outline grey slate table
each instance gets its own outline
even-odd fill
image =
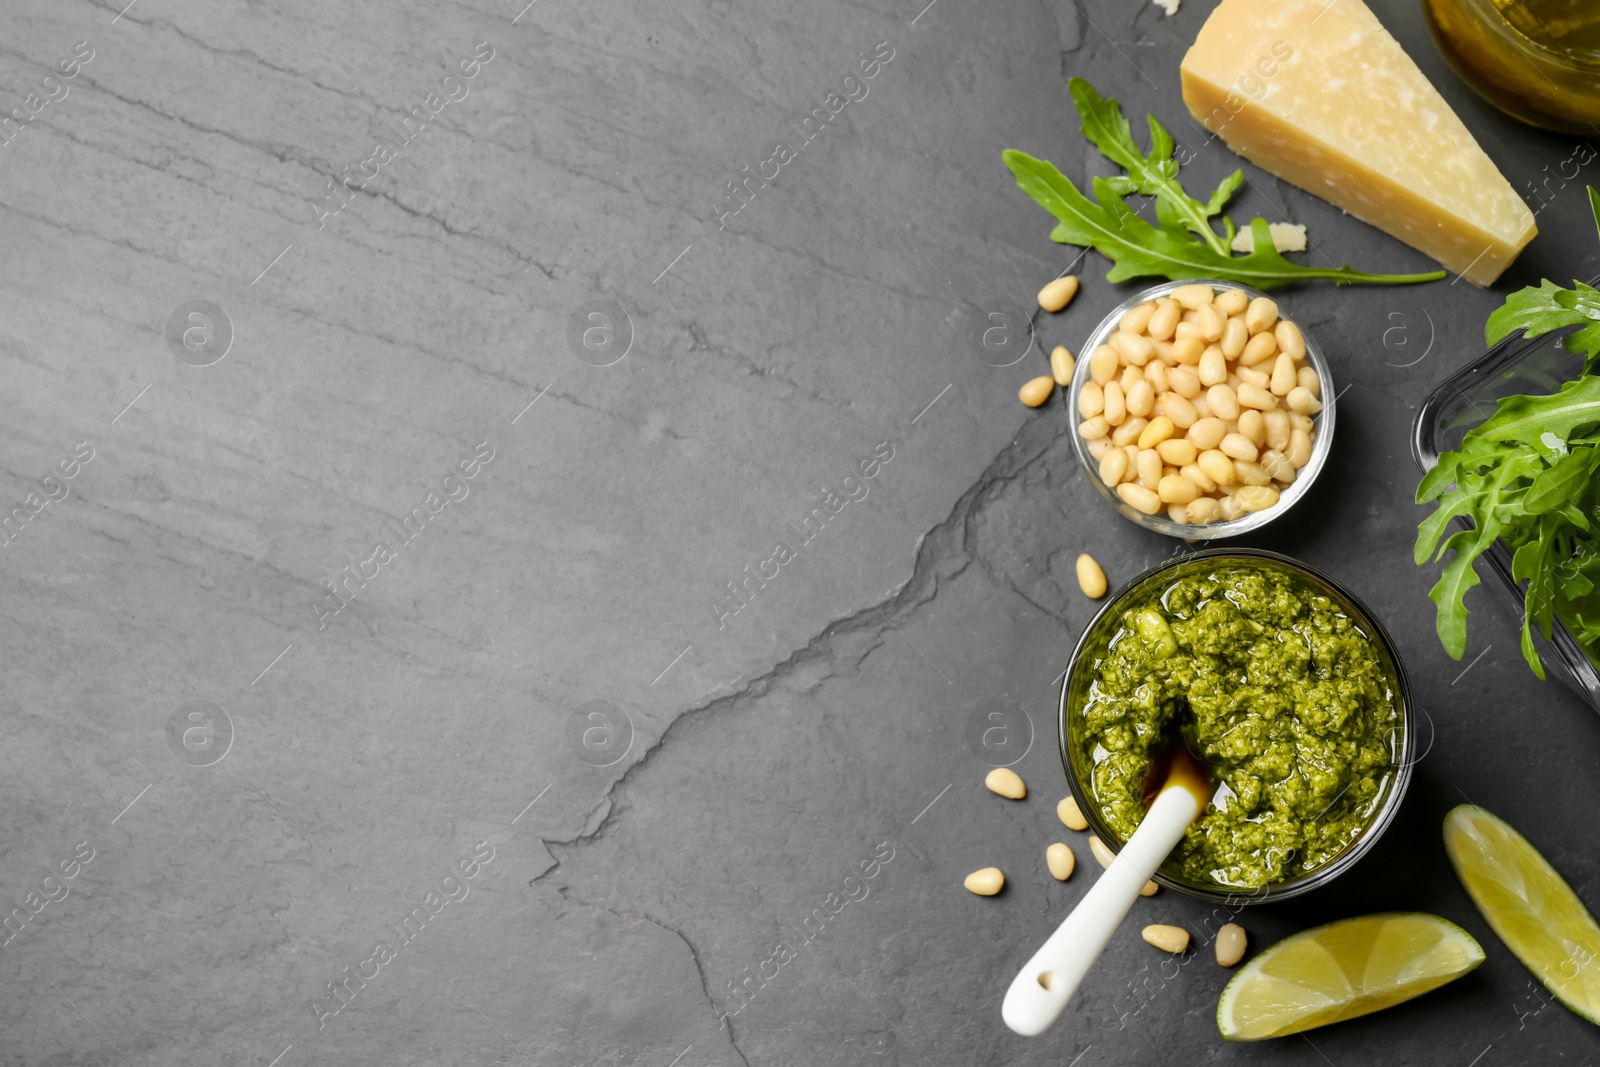
[[[1378,909],[1436,910],[1484,940],[1488,963],[1451,987],[1377,1017],[1262,1046],[1225,1046],[1212,1018],[1226,976],[1205,954],[1175,967],[1125,929],[1055,1031],[1027,1041],[1001,1027],[999,997],[1017,966],[1091,882],[1089,851],[1057,822],[1052,685],[1093,606],[1075,590],[1073,559],[1089,549],[1118,583],[1176,548],[1110,514],[1075,467],[1064,413],[1022,409],[1015,390],[1120,297],[1092,255],[1074,307],[1037,323],[1037,345],[1013,366],[988,366],[967,343],[975,308],[1031,295],[1070,260],[998,162],[1006,146],[1050,157],[1075,179],[1105,172],[1077,137],[1064,75],[1084,73],[1136,116],[1156,110],[1193,150],[1192,180],[1214,183],[1236,160],[1185,131],[1175,68],[1211,4],[1189,0],[1175,18],[1140,3],[538,3],[22,2],[8,10],[0,104],[36,113],[0,147],[5,306],[0,403],[9,540],[1,563],[5,743],[0,762],[0,1061],[7,1065],[724,1064],[1577,1063],[1600,1059],[1600,1035],[1541,993],[1479,918],[1448,869],[1438,833],[1444,811],[1469,796],[1521,826],[1591,903],[1600,899],[1593,819],[1600,723],[1563,689],[1531,680],[1516,650],[1515,620],[1477,593],[1467,665],[1447,659],[1431,633],[1430,575],[1412,566],[1410,421],[1430,387],[1481,349],[1481,322],[1509,286],[1595,273],[1597,245],[1573,162],[1575,141],[1514,127],[1452,79],[1408,0],[1383,1],[1379,13],[1539,211],[1542,233],[1495,292],[1445,282],[1409,291],[1304,289],[1284,298],[1328,348],[1343,392],[1335,451],[1314,495],[1257,542],[1325,567],[1373,604],[1399,640],[1436,731],[1397,823],[1371,857],[1325,892],[1243,915],[1255,947],[1313,923]],[[1419,254],[1249,167],[1238,213],[1304,221],[1322,254],[1369,269],[1426,270]],[[990,797],[968,726],[995,703],[1011,706],[1025,804]],[[1137,905],[1138,919],[1204,925],[1205,906],[1167,892]],[[1065,885],[1047,878],[1043,848],[1072,841],[1081,872]],[[1001,898],[971,897],[961,877],[993,863],[1011,876]],[[778,169],[735,215],[727,184]],[[827,123],[803,121],[834,92],[851,99]],[[1390,311],[1427,326],[1385,345]]]

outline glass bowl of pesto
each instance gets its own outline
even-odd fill
[[[1217,786],[1213,801],[1158,870],[1156,882],[1192,897],[1230,904],[1285,899],[1321,886],[1355,863],[1379,838],[1399,808],[1415,759],[1408,680],[1390,636],[1360,600],[1326,576],[1284,555],[1263,550],[1211,548],[1164,562],[1137,577],[1114,596],[1091,621],[1074,650],[1059,702],[1059,745],[1069,787],[1096,836],[1117,852],[1144,816],[1143,785],[1153,746],[1173,719],[1210,769]]]
[[[1262,510],[1245,513],[1239,517],[1200,524],[1174,521],[1165,510],[1148,515],[1129,504],[1102,480],[1099,460],[1091,453],[1091,444],[1076,428],[1073,437],[1075,451],[1091,484],[1114,509],[1130,520],[1157,533],[1190,541],[1204,541],[1232,537],[1257,530],[1281,515],[1306,494],[1325,464],[1333,437],[1336,396],[1326,358],[1314,337],[1280,305],[1279,318],[1296,326],[1304,340],[1306,365],[1315,370],[1319,381],[1322,409],[1314,415],[1310,459],[1296,473],[1292,484],[1280,488],[1277,502]],[[1109,312],[1091,332],[1080,350],[1068,398],[1068,410],[1077,422],[1084,386],[1091,381],[1091,356],[1101,345],[1106,345],[1125,314],[1140,305],[1168,295],[1184,286],[1211,285],[1219,296],[1230,290],[1239,290],[1251,299],[1264,298],[1276,301],[1270,294],[1233,282],[1204,278],[1161,283],[1132,294],[1126,301]]]

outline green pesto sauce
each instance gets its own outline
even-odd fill
[[[1382,654],[1354,620],[1319,589],[1291,573],[1248,563],[1228,563],[1177,580],[1128,606],[1099,661],[1074,733],[1103,819],[1125,841],[1146,813],[1142,793],[1152,749],[1166,723],[1186,708],[1192,713],[1189,739],[1208,764],[1219,793],[1162,867],[1167,873],[1196,883],[1255,888],[1293,878],[1326,864],[1357,838],[1378,808],[1394,768],[1390,742],[1398,742],[1402,718]]]

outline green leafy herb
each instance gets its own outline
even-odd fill
[[[1256,219],[1250,224],[1255,251],[1237,257],[1229,251],[1237,226],[1221,212],[1245,178],[1241,169],[1230,174],[1204,202],[1191,198],[1179,181],[1174,138],[1153,115],[1148,117],[1151,146],[1147,153],[1139,148],[1117,101],[1102,98],[1088,81],[1074,77],[1069,85],[1085,137],[1106,157],[1123,168],[1125,175],[1092,180],[1093,199],[1085,195],[1051,163],[1010,149],[1002,157],[1022,190],[1059,221],[1051,235],[1056,242],[1094,248],[1114,262],[1109,281],[1150,276],[1172,279],[1216,278],[1268,289],[1306,279],[1328,279],[1340,284],[1406,284],[1445,278],[1443,270],[1417,274],[1371,274],[1343,268],[1313,268],[1289,261],[1275,249],[1266,220]],[[1135,193],[1156,198],[1156,225],[1137,215],[1123,198]],[[1214,220],[1220,219],[1224,232],[1216,232]]]
[[[1459,660],[1465,651],[1467,611],[1463,598],[1478,582],[1472,563],[1499,539],[1512,551],[1512,578],[1525,584],[1522,653],[1537,677],[1546,676],[1532,637],[1537,630],[1548,641],[1558,617],[1592,661],[1600,665],[1600,504],[1596,481],[1600,471],[1600,291],[1578,282],[1568,290],[1546,280],[1512,294],[1486,323],[1486,339],[1492,345],[1520,331],[1528,339],[1573,326],[1581,327],[1562,339],[1563,346],[1586,357],[1582,373],[1545,396],[1515,395],[1500,400],[1495,414],[1466,434],[1459,449],[1445,454],[1417,487],[1417,503],[1437,502],[1435,511],[1419,525],[1415,561],[1422,566],[1453,551],[1430,595],[1437,607],[1436,629],[1447,652]],[[1470,520],[1473,528],[1445,534],[1456,518]],[[1600,194],[1589,188],[1591,206],[1600,227]]]

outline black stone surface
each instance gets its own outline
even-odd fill
[[[1076,467],[1062,409],[1024,410],[1015,392],[1124,294],[1091,254],[1072,308],[1037,320],[1035,347],[1012,367],[987,366],[967,343],[973,309],[998,299],[1024,306],[1071,258],[998,161],[1007,146],[1049,157],[1077,180],[1106,171],[1078,137],[1065,77],[1075,73],[1193,141],[1192,187],[1217,181],[1237,158],[1186,133],[1176,65],[1212,5],[1085,2],[502,4],[26,0],[9,13],[0,102],[16,107],[80,40],[95,56],[0,152],[6,300],[0,403],[7,509],[83,440],[95,455],[9,543],[0,567],[7,736],[0,764],[0,911],[20,916],[1,953],[0,1062],[8,1064],[804,1064],[1584,1063],[1600,1058],[1596,1029],[1548,999],[1480,918],[1449,870],[1438,831],[1447,809],[1470,798],[1518,825],[1588,901],[1600,900],[1596,715],[1570,693],[1527,674],[1512,613],[1476,591],[1467,659],[1450,661],[1432,634],[1431,573],[1413,566],[1411,420],[1430,389],[1482,349],[1482,321],[1511,287],[1595,274],[1599,246],[1572,163],[1577,141],[1520,128],[1468,93],[1443,65],[1412,2],[1374,7],[1538,212],[1541,234],[1492,291],[1446,282],[1406,290],[1289,289],[1281,300],[1325,345],[1340,393],[1334,451],[1313,495],[1252,542],[1326,569],[1371,604],[1396,638],[1436,733],[1395,824],[1369,858],[1324,891],[1242,914],[1254,948],[1312,924],[1385,908],[1438,912],[1482,940],[1487,963],[1451,986],[1381,1015],[1260,1046],[1225,1045],[1213,1017],[1226,974],[1203,951],[1177,968],[1137,936],[1147,921],[1204,926],[1208,907],[1166,891],[1141,902],[1058,1027],[1037,1040],[1012,1036],[998,1018],[1005,985],[1097,873],[1083,839],[1058,823],[1052,686],[1094,605],[1076,590],[1072,561],[1089,550],[1117,585],[1180,547],[1113,515]],[[1390,238],[1249,166],[1234,216],[1303,221],[1320,255],[1367,270],[1421,271],[1431,264]],[[718,223],[724,184],[756,166],[882,42],[893,57],[744,209]],[[1026,712],[1025,803],[988,795],[968,722],[995,701]],[[494,52],[335,215],[328,190],[483,42]],[[792,529],[875,450],[893,457],[807,544]],[[782,540],[795,556],[720,625],[715,604]],[[324,585],[363,565],[379,539],[393,552],[335,614]],[[32,891],[80,845],[94,855],[35,915]],[[1048,878],[1044,847],[1071,842],[1080,870],[1067,884]],[[1009,876],[999,898],[968,895],[961,878],[991,864]],[[592,327],[601,355],[578,359],[567,338]],[[444,481],[484,441],[475,476]]]

